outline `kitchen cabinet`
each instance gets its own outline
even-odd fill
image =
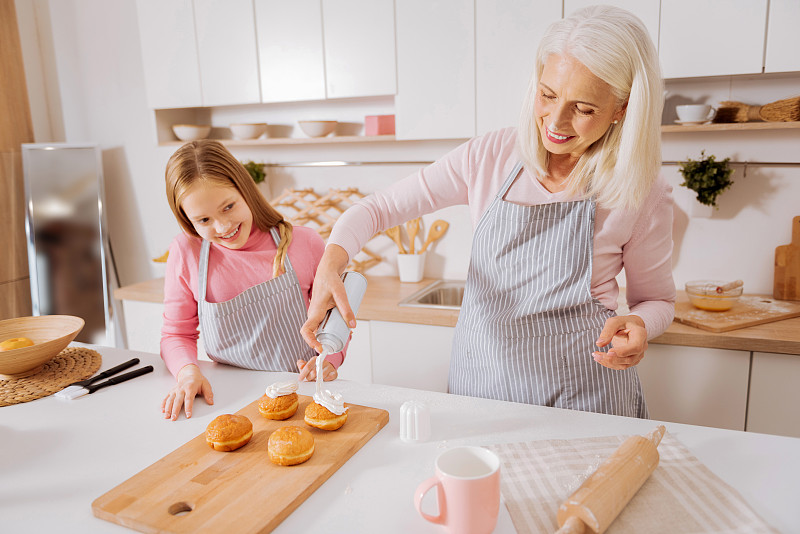
[[[306,100],[321,100],[325,98],[325,69],[323,53],[322,16],[320,0],[297,0],[290,2],[282,0],[255,0],[255,15],[258,40],[259,71],[261,83],[261,101],[267,103]]]
[[[758,352],[753,352],[746,431],[800,437],[800,387],[800,356],[796,355]]]
[[[371,341],[370,321],[359,320],[356,327],[352,332],[352,336],[348,344],[346,357],[344,362],[338,371],[338,377],[342,379],[350,380],[364,384],[372,384],[372,370],[371,351],[370,347]]]
[[[797,52],[800,48],[800,35],[797,25],[800,20],[800,3],[796,0],[769,0],[769,13],[764,72],[769,73],[791,71],[800,71],[800,56]]]
[[[475,11],[473,0],[441,0],[435,3],[424,0],[404,0],[396,3],[397,61],[397,93],[395,101],[397,139],[448,139],[473,137],[476,131],[475,83]]]
[[[194,10],[192,0],[137,0],[137,10],[140,33],[140,40],[148,105],[152,108],[176,108],[197,107],[203,105],[194,20]]]
[[[394,0],[322,0],[326,85],[326,98],[346,98],[389,95],[394,95],[397,89],[396,76],[394,18]]]
[[[579,9],[600,3],[621,8],[629,11],[641,19],[648,31],[652,40],[657,46],[659,41],[660,11],[660,6],[662,2],[659,0],[604,0],[602,3],[595,0],[564,0],[564,14],[567,16]]]
[[[373,383],[441,392],[446,392],[448,378],[450,357],[454,328],[403,323],[399,323],[371,320],[369,324]]]
[[[521,107],[527,92],[529,79],[534,69],[538,44],[549,24],[561,18],[562,0],[541,0],[534,2],[527,0],[511,0],[503,2],[492,0],[475,0],[476,75],[475,82],[476,104],[476,126],[478,135],[518,124]]]
[[[661,15],[659,53],[665,78],[675,78],[762,73],[767,11],[767,0],[671,0],[661,3]]]
[[[637,367],[651,419],[737,430],[745,430],[750,359],[750,352],[732,350],[650,344],[643,359]]]

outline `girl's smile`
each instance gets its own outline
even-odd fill
[[[252,227],[253,220],[252,213],[244,199],[235,187],[210,183],[202,180],[194,183],[187,191],[181,203],[181,207],[200,237],[206,240],[231,249],[239,249],[247,243]]]

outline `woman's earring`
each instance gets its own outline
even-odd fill
[[[619,123],[619,120],[614,120],[612,123],[615,125]]]

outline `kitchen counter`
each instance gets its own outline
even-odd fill
[[[675,322],[661,335],[650,342],[657,344],[700,347],[800,355],[800,317],[719,333],[713,333]],[[397,277],[368,277],[368,288],[359,310],[357,319],[452,327],[456,325],[459,312],[455,310],[433,309],[397,306],[398,302],[435,281],[434,279],[425,279],[418,283],[401,283]],[[133,300],[157,303],[163,302],[163,279],[156,279],[117,289],[114,297],[121,300]]]
[[[156,368],[155,372],[72,401],[62,401],[49,397],[26,403],[0,408],[0,440],[2,444],[0,490],[3,530],[10,532],[66,532],[99,533],[127,531],[122,527],[92,516],[91,502],[202,432],[211,420],[222,413],[234,413],[262,395],[267,384],[297,375],[252,371],[206,362],[199,363],[214,388],[215,405],[196,402],[194,417],[173,422],[161,419],[160,401],[174,381],[156,355],[90,345],[103,356],[103,370],[135,356]],[[277,533],[312,532],[394,532],[441,533],[441,528],[418,517],[412,498],[417,485],[432,474],[434,458],[446,448],[458,445],[487,445],[510,442],[648,433],[658,424],[652,421],[496,401],[341,380],[334,384],[349,402],[384,409],[390,413],[390,422],[277,527]],[[716,475],[735,488],[763,519],[783,532],[797,532],[800,514],[796,499],[800,492],[800,439],[668,423],[667,430]],[[398,415],[401,404],[411,398],[428,404],[433,425],[432,440],[422,444],[406,444],[399,439]],[[515,532],[508,513],[503,505],[495,533]],[[312,395],[314,383],[303,383],[298,393]]]

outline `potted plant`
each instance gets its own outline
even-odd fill
[[[266,174],[263,168],[263,164],[254,162],[255,161],[250,160],[242,163],[256,184],[259,184],[264,181]]]
[[[716,162],[715,155],[705,156],[705,152],[701,150],[701,158],[696,161],[689,158],[688,161],[679,164],[684,181],[680,184],[696,192],[696,198],[699,203],[711,207],[717,207],[716,200],[719,195],[731,186],[733,182],[730,178],[734,170],[728,166],[729,158]]]

